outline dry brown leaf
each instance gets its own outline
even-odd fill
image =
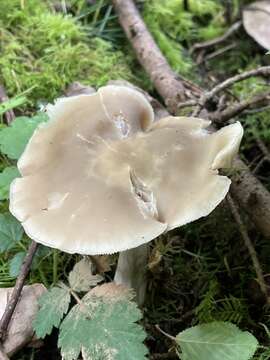
[[[89,256],[96,268],[96,271],[101,274],[103,274],[106,272],[111,270],[111,256],[109,255],[92,255],[94,256]]]
[[[21,296],[11,320],[8,331],[7,337],[3,345],[4,350],[8,356],[12,355],[25,345],[31,341],[34,335],[34,332],[32,324],[34,318],[38,310],[38,298],[46,291],[47,291],[43,284],[33,284],[35,285],[25,286],[24,285]],[[13,288],[0,288],[0,317],[2,317],[7,304],[8,298],[10,298]]]
[[[92,296],[107,298],[110,298],[112,302],[114,300],[119,301],[119,299],[124,298],[133,298],[133,292],[128,288],[122,285],[118,285],[113,282],[111,282],[98,286],[97,286],[90,291],[85,297]]]
[[[246,31],[257,43],[263,47],[268,50],[270,49],[270,1],[264,0],[266,1],[258,1],[253,3],[247,7],[243,11],[243,24]]]
[[[151,252],[148,264],[148,267],[151,272],[155,272],[155,270],[160,263],[162,259],[162,255],[158,249],[153,249],[153,251]]]

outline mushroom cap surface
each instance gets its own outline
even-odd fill
[[[100,88],[95,94],[81,95],[60,99],[55,104],[48,107],[49,121],[36,129],[18,163],[18,167],[22,177],[13,181],[10,192],[10,211],[22,224],[28,236],[39,243],[71,253],[90,254],[99,254],[112,253],[136,247],[151,240],[166,231],[185,224],[207,215],[223,200],[230,186],[230,178],[218,175],[218,168],[230,166],[232,158],[238,150],[243,132],[240,123],[229,125],[211,135],[206,129],[211,122],[196,118],[176,117],[167,117],[155,122],[152,108],[143,95],[137,91],[128,87],[111,85]]]

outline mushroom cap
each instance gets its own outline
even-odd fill
[[[237,152],[243,132],[240,122],[230,125],[211,135],[206,129],[211,122],[196,118],[167,117],[155,122],[152,108],[144,96],[136,90],[123,86],[112,86],[101,87],[96,93],[60,99],[55,104],[48,106],[49,122],[38,127],[29,142],[18,163],[18,167],[22,177],[14,180],[10,190],[10,212],[20,220],[28,236],[39,243],[71,253],[90,254],[112,253],[136,247],[151,240],[167,230],[180,226],[207,215],[222,201],[229,189],[230,181],[227,177],[218,175],[218,168],[229,166],[233,156]]]
[[[270,19],[270,0],[260,1],[254,2],[248,6],[243,10],[243,24],[246,31],[256,42],[264,48],[268,50],[270,49],[270,25],[269,27]]]

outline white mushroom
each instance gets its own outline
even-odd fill
[[[19,161],[18,166],[22,177],[12,183],[10,193],[10,212],[21,221],[28,236],[40,243],[71,253],[90,254],[106,254],[131,249],[148,242],[160,234],[209,214],[224,198],[230,186],[230,181],[227,177],[218,175],[218,168],[229,166],[233,156],[238,150],[243,131],[240,122],[230,125],[211,135],[206,129],[211,122],[200,119],[180,117],[167,117],[155,122],[152,108],[144,96],[137,91],[124,86],[111,85],[99,89],[97,93],[60,99],[55,104],[48,107],[50,121],[36,130]]]
[[[264,0],[262,1],[257,1],[252,3],[243,10],[243,24],[246,31],[256,42],[264,48],[268,50],[270,49],[270,29],[269,25],[270,19],[270,0]]]

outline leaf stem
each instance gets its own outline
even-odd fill
[[[45,275],[40,265],[38,268],[38,270],[39,274],[42,280],[42,281],[46,288],[49,288],[49,284],[48,283]]]
[[[160,328],[158,324],[156,324],[155,327],[157,330],[171,340],[176,341],[176,338],[171,335],[167,333],[163,330]]]
[[[53,285],[55,285],[58,281],[58,252],[55,248],[53,251]]]

